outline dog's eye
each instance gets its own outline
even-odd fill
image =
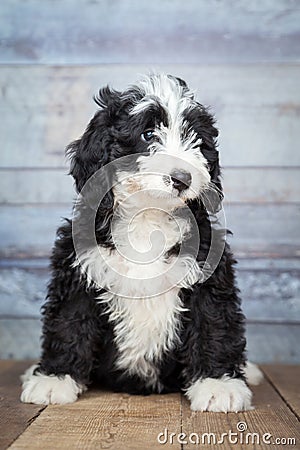
[[[141,137],[143,141],[148,142],[149,142],[154,139],[154,130],[150,129],[148,130],[147,130],[141,134]]]

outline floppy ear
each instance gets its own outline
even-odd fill
[[[201,151],[205,158],[206,158],[210,175],[211,181],[215,187],[218,195],[212,192],[211,199],[211,212],[215,213],[219,210],[223,199],[223,190],[221,180],[221,172],[219,162],[219,153],[217,149],[217,141],[218,131],[215,126],[215,121],[213,117],[203,105],[198,104],[198,106],[191,111],[189,117],[189,122],[191,123],[192,127],[202,139]]]
[[[79,193],[92,174],[110,161],[111,146],[113,142],[113,138],[110,131],[114,121],[115,116],[119,103],[119,96],[116,91],[112,91],[108,86],[99,91],[98,95],[94,97],[95,101],[102,109],[95,114],[88,125],[82,137],[69,145],[66,150],[66,154],[70,159],[71,163],[70,168],[70,174],[74,177],[77,190]]]
[[[117,92],[105,87],[99,91],[99,95],[93,99],[102,109],[97,112],[91,120],[81,138],[71,143],[66,149],[66,153],[70,160],[70,174],[74,177],[77,193],[84,192],[82,200],[89,208],[98,210],[97,217],[102,217],[106,228],[111,217],[114,203],[114,199],[113,194],[110,188],[112,175],[111,171],[105,171],[101,172],[100,186],[92,182],[86,185],[87,181],[100,169],[104,167],[112,160],[113,144],[114,140],[111,131],[118,108],[119,104],[119,96]],[[81,191],[85,185],[89,187]]]

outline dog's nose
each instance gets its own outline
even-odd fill
[[[173,185],[178,191],[182,191],[188,188],[191,184],[192,178],[190,173],[184,170],[180,170],[174,169],[170,175]]]

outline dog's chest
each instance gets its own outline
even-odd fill
[[[109,316],[109,321],[113,324],[115,341],[118,351],[118,357],[115,363],[116,368],[126,371],[130,375],[136,375],[145,380],[146,385],[149,387],[160,389],[158,365],[164,354],[172,349],[179,340],[178,333],[180,329],[180,314],[182,310],[181,302],[178,296],[178,290],[174,289],[159,297],[148,299],[127,299],[115,297],[109,301],[107,308],[107,312]]]
[[[115,363],[117,368],[145,379],[148,385],[160,389],[158,367],[163,355],[174,347],[178,341],[182,308],[179,292],[182,287],[189,287],[199,280],[200,270],[195,260],[187,255],[178,255],[168,256],[169,250],[175,245],[182,242],[189,230],[189,222],[183,218],[174,219],[163,212],[149,211],[129,221],[118,217],[112,224],[112,235],[115,246],[113,250],[99,246],[81,255],[81,267],[90,280],[100,287],[106,289],[97,297],[106,304],[106,312],[113,327],[115,340],[118,351],[118,357]]]
[[[144,210],[131,212],[128,216],[124,215],[113,220],[112,227],[112,236],[117,252],[131,261],[141,265],[148,265],[154,262],[163,260],[167,251],[177,244],[182,242],[191,227],[188,219],[177,217],[173,214],[159,209],[150,208]]]
[[[143,214],[132,216],[132,220],[128,221],[127,217],[114,220],[112,224],[112,238],[115,248],[111,249],[99,246],[80,255],[81,270],[88,275],[88,279],[116,296],[137,299],[160,296],[174,287],[186,287],[197,280],[197,268],[192,259],[187,256],[176,255],[170,256],[168,251],[177,244],[181,244],[189,230],[190,225],[188,221],[182,218],[174,219],[164,212],[148,211]]]
[[[158,365],[164,354],[172,349],[178,340],[178,332],[180,328],[180,322],[181,302],[178,296],[180,288],[174,282],[170,282],[169,266],[170,262],[166,257],[166,253],[176,244],[182,242],[189,225],[185,220],[180,219],[176,221],[165,212],[149,211],[134,217],[129,224],[126,220],[118,220],[113,224],[112,233],[116,249],[111,252],[108,262],[118,273],[121,279],[111,281],[114,293],[108,292],[102,298],[108,298],[107,312],[114,329],[115,342],[118,350],[118,357],[116,363],[117,368],[125,371],[131,375],[137,375],[145,380],[147,386],[160,390]],[[125,291],[125,297],[119,295]]]

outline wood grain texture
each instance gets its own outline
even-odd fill
[[[219,140],[222,166],[300,166],[299,152],[295,151],[295,144],[300,141],[299,119],[300,109],[300,64],[240,65],[181,65],[172,64],[156,65],[121,65],[107,64],[85,66],[2,66],[0,74],[1,95],[0,110],[1,115],[0,132],[2,138],[1,167],[67,167],[64,157],[64,149],[69,142],[79,137],[83,132],[89,120],[97,109],[91,98],[102,86],[109,84],[115,88],[122,90],[140,78],[140,74],[147,73],[152,69],[176,75],[186,80],[191,88],[196,91],[196,98],[205,105],[211,105],[211,112],[215,114],[220,132]]]
[[[124,394],[116,394],[98,391],[92,391],[83,395],[79,401],[71,405],[59,406],[49,406],[32,424],[29,430],[24,432],[12,445],[10,449],[37,449],[52,450],[56,448],[63,449],[124,449],[138,450],[142,449],[149,450],[162,448],[156,438],[164,425],[180,433],[180,394],[171,394],[163,396],[154,396],[143,397]],[[180,450],[180,444],[174,446],[168,445],[163,448]]]
[[[300,168],[267,168],[259,167],[251,168],[244,167],[240,168],[223,168],[223,174],[225,197],[225,201],[232,203],[298,203],[300,196]],[[71,203],[77,196],[73,187],[73,179],[67,175],[67,170],[58,170],[42,169],[38,170],[30,169],[25,170],[11,169],[0,170],[0,204],[47,203]]]
[[[5,449],[28,427],[31,422],[44,408],[43,406],[35,405],[22,404],[19,399],[21,391],[19,377],[29,366],[31,362],[1,361],[0,366],[0,448]]]
[[[253,388],[255,410],[237,413],[211,413],[191,412],[189,402],[179,394],[171,394],[162,396],[154,395],[146,397],[118,394],[97,390],[88,391],[75,404],[60,406],[49,406],[40,413],[30,425],[11,445],[11,449],[77,449],[88,449],[105,448],[114,450],[125,449],[153,449],[164,448],[175,449],[196,447],[194,443],[198,436],[202,448],[249,450],[275,448],[298,448],[297,444],[284,445],[282,439],[294,439],[299,443],[300,436],[298,419],[288,405],[290,395],[293,395],[300,372],[300,367],[282,366],[272,366],[268,372],[274,375],[271,385],[267,378],[261,385]],[[5,362],[2,367],[6,374],[4,385],[11,385],[15,393],[17,389],[14,377],[8,377],[15,365]],[[20,411],[24,405],[33,410],[36,406],[18,404],[16,414],[21,418]],[[293,382],[292,388],[282,381],[286,379]],[[238,430],[238,422],[245,427],[244,431]],[[6,429],[2,437],[9,435],[10,431]],[[223,433],[223,444],[219,443]],[[20,370],[20,364],[15,367]],[[264,371],[269,369],[264,365]]]
[[[226,2],[195,0],[183,3],[179,0],[167,1],[154,0],[150,3],[133,0],[125,2],[118,0],[112,2],[108,0],[68,0],[60,3],[49,0],[43,2],[42,9],[38,0],[12,0],[1,5],[1,61],[23,63],[104,63],[132,63],[143,62],[151,64],[159,62],[194,63],[204,62],[214,63],[218,62],[289,61],[300,60],[300,55],[297,41],[299,34],[299,7],[297,1],[279,0],[270,3],[266,0],[248,3],[233,0],[229,8]]]
[[[261,385],[253,388],[254,396],[253,402],[255,407],[253,411],[223,414],[224,413],[194,413],[190,411],[188,402],[184,399],[182,409],[182,413],[183,431],[188,435],[191,433],[197,433],[201,435],[204,433],[214,433],[216,436],[216,443],[208,445],[207,437],[202,448],[213,448],[249,450],[262,449],[266,450],[270,448],[285,448],[274,444],[276,438],[295,438],[298,443],[300,437],[298,420],[285,403],[274,390],[266,379]],[[229,433],[230,430],[239,435],[231,437],[237,439],[237,443],[230,441],[228,436],[224,436],[224,443],[218,443],[221,439],[222,433]],[[247,433],[257,433],[260,439],[259,446],[256,435],[253,446],[250,439],[248,446],[245,442]],[[246,430],[238,433],[237,423],[242,422],[246,425]],[[264,443],[262,438],[265,433],[272,435],[269,440],[271,444]],[[184,447],[189,449],[196,448],[194,444],[189,444]],[[295,445],[288,448],[297,448]],[[297,370],[299,375],[299,366]]]
[[[273,365],[265,365],[262,367],[264,372],[266,376],[273,385],[278,391],[295,414],[300,418],[300,375],[298,366],[284,366],[284,367],[272,364]]]

